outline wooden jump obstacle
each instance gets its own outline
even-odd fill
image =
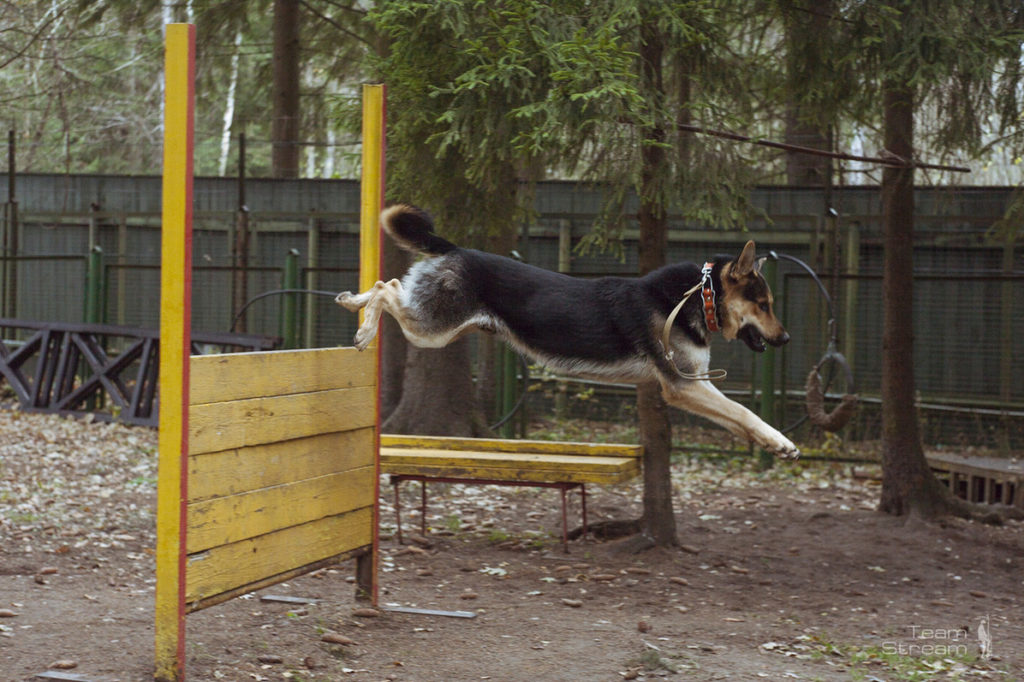
[[[989,504],[1000,503],[1024,508],[1024,461],[987,457],[965,457],[942,453],[928,453],[926,458],[931,468],[955,495],[968,501]]]
[[[380,464],[382,473],[390,474],[390,481],[394,489],[397,541],[402,543],[401,508],[398,486],[406,480],[421,481],[421,534],[426,532],[425,515],[428,483],[461,483],[465,484],[544,487],[559,489],[561,493],[562,535],[563,549],[568,553],[567,492],[576,488],[580,490],[583,534],[587,533],[586,483],[611,484],[630,480],[640,473],[643,450],[641,445],[580,443],[545,441],[385,435],[381,439]]]
[[[155,631],[155,680],[179,682],[185,678],[185,614],[355,556],[358,591],[376,603],[378,441],[379,437],[379,356],[376,345],[363,354],[351,348],[230,354],[190,357],[191,241],[195,28],[188,24],[167,26],[161,287],[159,479],[158,484]],[[364,86],[363,169],[361,217],[361,289],[367,289],[378,279],[383,160],[383,86]]]

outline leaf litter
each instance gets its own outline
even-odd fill
[[[381,579],[392,600],[450,610],[466,594],[477,595],[479,618],[471,634],[461,626],[416,620],[407,629],[416,639],[449,629],[456,645],[478,637],[496,647],[510,629],[529,633],[529,651],[514,661],[529,679],[540,651],[595,666],[609,660],[607,644],[596,640],[586,655],[567,647],[559,633],[579,627],[580,615],[608,623],[618,632],[608,672],[640,676],[666,674],[630,660],[649,647],[638,639],[651,626],[676,667],[696,666],[708,671],[744,667],[751,678],[780,673],[784,660],[810,666],[802,675],[829,668],[889,667],[875,657],[855,662],[853,650],[910,623],[944,624],[947,610],[966,622],[979,612],[955,597],[962,583],[988,578],[987,594],[1004,593],[1020,577],[985,563],[982,552],[968,550],[966,525],[916,535],[917,553],[932,552],[931,559],[902,552],[905,537],[875,516],[862,516],[877,505],[877,468],[854,473],[848,465],[781,464],[763,473],[750,461],[681,457],[673,461],[672,485],[684,544],[676,554],[642,555],[645,571],[630,570],[636,560],[609,552],[612,543],[574,543],[571,558],[561,555],[557,506],[545,491],[482,486],[432,486],[427,513],[428,538],[437,544],[411,553],[387,537],[382,540]],[[76,596],[85,605],[105,606],[109,589],[139,595],[139,612],[152,608],[156,430],[0,410],[0,543],[6,552],[0,567],[39,578],[61,581],[75,567],[101,572],[109,582]],[[274,652],[262,651],[267,612],[253,612],[244,599],[194,616],[192,628],[204,642],[225,641],[227,651],[194,668],[215,679],[278,679],[254,653],[289,656],[283,636],[323,617],[344,638],[360,627],[359,642],[345,658],[290,639],[295,650],[310,654],[312,663],[302,665],[302,678],[329,678],[346,659],[345,673],[397,669],[393,655],[398,615],[353,622],[350,603],[327,591],[327,581],[312,580],[314,595],[325,599],[312,618],[282,618],[272,630],[282,639]],[[592,521],[637,517],[642,509],[642,482],[638,479],[615,487],[587,486]],[[991,596],[983,607],[992,612],[1005,667],[1020,662],[1016,626],[1007,616],[1019,606],[1012,596]],[[4,639],[23,649],[30,599],[13,598],[0,605],[14,614],[0,622],[0,662],[5,654]],[[52,616],[37,627],[62,633],[69,644],[82,637],[70,656],[41,642],[35,647],[48,661],[90,658],[81,647],[91,642],[72,620],[53,623]],[[401,490],[410,529],[419,526],[419,489],[406,485]],[[381,520],[384,533],[394,517],[386,478],[381,478]],[[424,672],[412,638],[403,665],[410,676]],[[225,616],[261,623],[259,627],[222,633]],[[1018,527],[1003,530],[1000,541],[1016,547]],[[59,575],[41,572],[56,557],[63,557]],[[431,653],[449,650],[434,638],[422,644]],[[907,596],[930,613],[903,611]],[[141,612],[131,621],[134,631],[152,617]],[[896,572],[913,575],[912,582],[890,580]],[[129,619],[108,610],[102,621]],[[841,644],[824,646],[830,629]],[[964,664],[959,660],[944,672],[958,674]],[[144,652],[136,663],[143,671],[150,665]],[[469,674],[472,661],[463,660],[458,672]],[[945,576],[951,571],[968,578],[954,582]],[[489,675],[485,660],[472,670]],[[995,672],[974,664],[968,672]],[[34,584],[35,591],[60,586]],[[91,663],[102,668],[100,652]]]

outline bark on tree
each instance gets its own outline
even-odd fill
[[[461,339],[441,349],[425,349],[408,346],[401,399],[381,428],[386,433],[472,437],[484,437],[489,435],[484,418],[478,408],[472,378],[468,340]]]
[[[785,143],[826,150],[831,149],[831,138],[824,126],[807,120],[805,108],[794,98],[805,86],[808,73],[813,71],[821,57],[821,42],[829,33],[829,23],[834,12],[834,0],[802,0],[783,9],[787,51],[787,76],[790,94],[785,113]],[[787,184],[803,186],[825,186],[830,170],[830,160],[825,157],[799,153],[788,152],[786,156]]]
[[[882,403],[883,477],[879,510],[896,515],[915,513],[928,518],[950,511],[951,498],[931,472],[923,453],[916,410],[913,350],[913,282],[914,172],[912,168],[885,168],[882,181],[884,248],[883,300]],[[908,161],[913,158],[913,131],[914,96],[912,85],[890,78],[883,84],[884,142],[886,150]]]
[[[300,104],[299,96],[300,76],[300,53],[299,32],[300,0],[274,0],[272,75],[273,79],[272,112],[273,118],[271,128],[272,150],[271,164],[273,177],[298,178],[300,156],[298,147]]]
[[[675,517],[673,511],[670,471],[671,438],[672,432],[667,408],[657,383],[637,386],[638,421],[640,440],[644,448],[643,468],[644,472],[643,511],[641,525],[644,534],[659,547],[677,544]],[[666,149],[659,144],[648,144],[641,149],[642,161],[639,215],[640,234],[638,248],[639,275],[643,275],[665,264],[667,249],[667,217],[659,199],[659,174],[665,172]],[[642,78],[646,92],[659,97],[664,93],[663,70],[664,38],[654,21],[649,18],[642,24],[640,54]],[[644,135],[657,143],[667,139],[663,123],[656,123]]]
[[[381,420],[386,421],[396,408],[402,397],[408,344],[397,322],[389,315],[384,315],[382,319],[383,325],[381,331]],[[382,280],[387,281],[393,278],[401,278],[409,266],[412,260],[408,252],[398,248],[390,239],[384,239],[382,249],[383,253]]]

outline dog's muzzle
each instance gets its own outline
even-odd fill
[[[764,337],[758,329],[753,325],[748,324],[741,327],[737,335],[752,351],[759,352],[764,352],[766,349],[765,341],[775,347],[782,346],[789,342],[790,338],[788,332],[783,331],[779,336],[771,338]]]

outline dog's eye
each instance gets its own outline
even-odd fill
[[[763,302],[759,304],[760,311],[765,312],[765,313],[769,312],[769,308],[770,308],[769,304],[767,302]]]

